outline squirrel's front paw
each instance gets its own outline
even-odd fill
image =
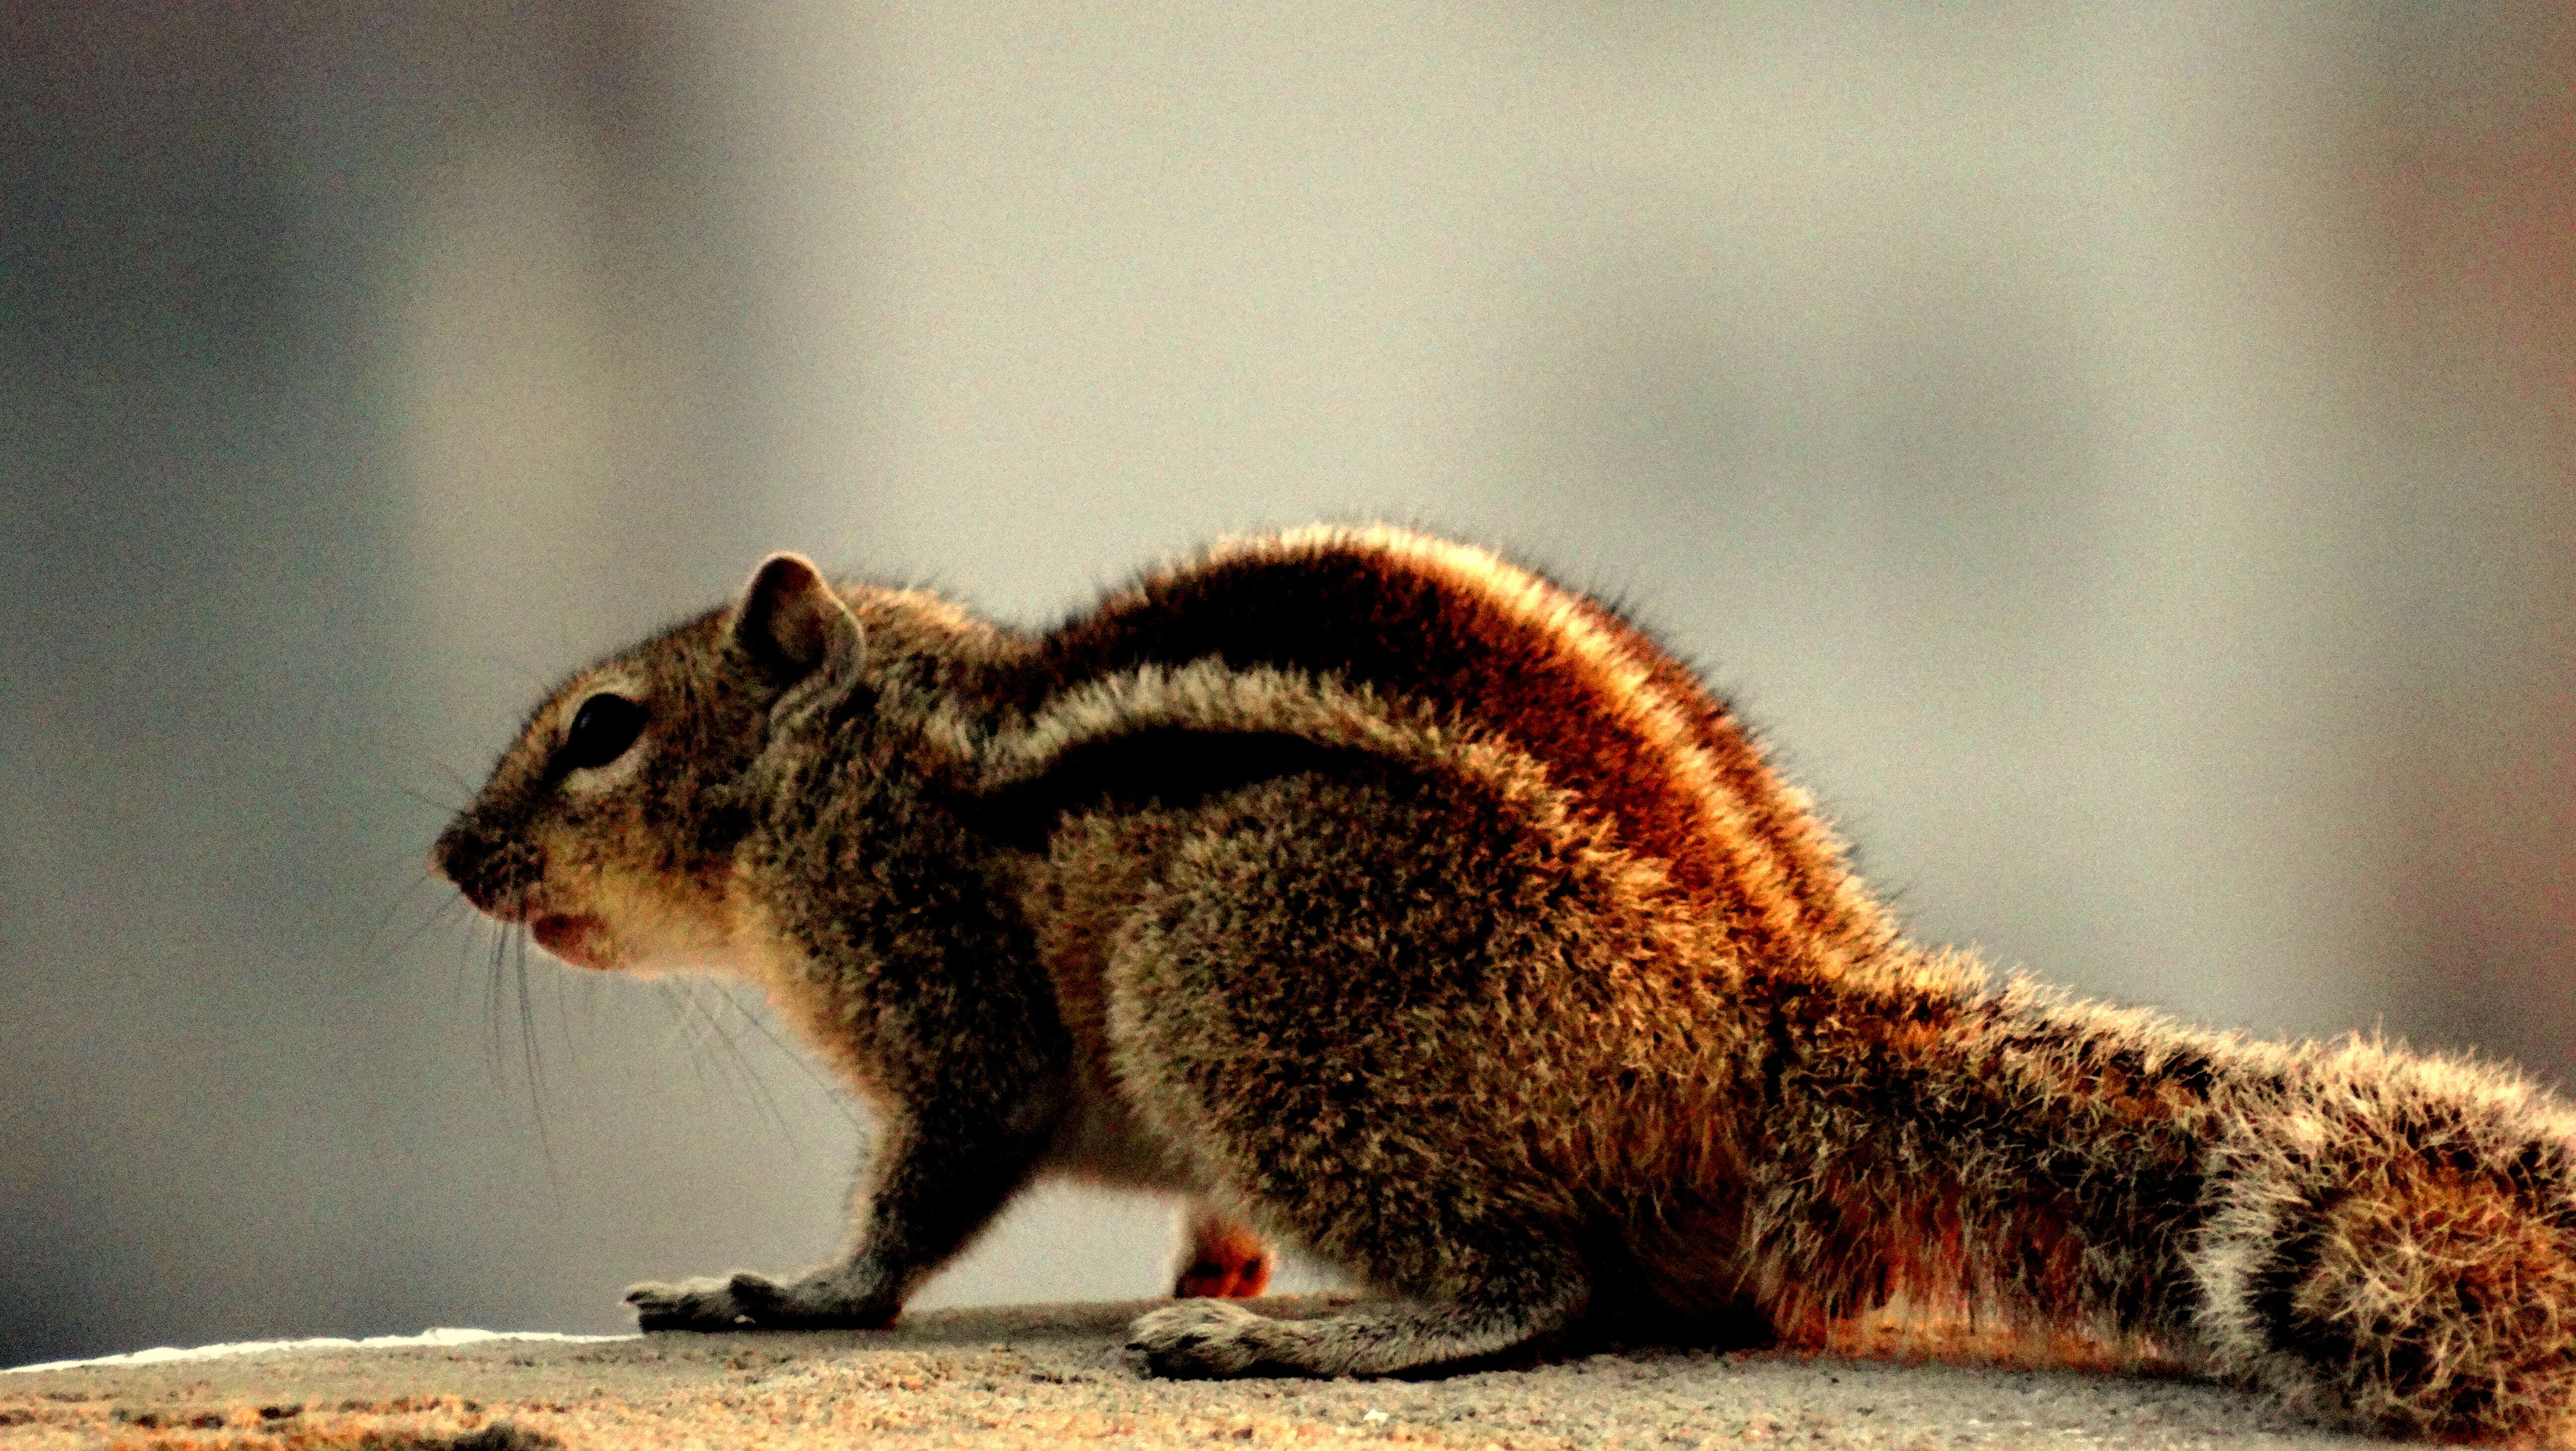
[[[675,1283],[648,1282],[628,1287],[623,1300],[636,1309],[640,1331],[678,1330],[713,1332],[765,1329],[883,1328],[899,1317],[901,1305],[870,1297],[852,1296],[832,1282],[808,1280],[789,1285],[755,1273],[740,1272],[724,1277],[697,1278]]]
[[[751,1315],[734,1293],[735,1282],[760,1279],[746,1273],[728,1277],[696,1278],[676,1283],[646,1282],[627,1287],[622,1299],[636,1310],[641,1331],[676,1330],[719,1331],[753,1328]]]
[[[1225,1300],[1195,1299],[1148,1312],[1132,1322],[1128,1348],[1143,1351],[1150,1374],[1179,1378],[1209,1378],[1299,1371],[1283,1340],[1295,1334],[1285,1323],[1251,1312]]]

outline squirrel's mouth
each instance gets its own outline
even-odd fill
[[[603,971],[613,965],[608,959],[608,944],[605,924],[595,918],[568,914],[540,914],[529,922],[530,930],[540,947],[570,965]]]

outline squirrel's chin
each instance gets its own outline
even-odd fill
[[[568,964],[588,969],[605,970],[615,966],[608,952],[609,945],[603,924],[594,918],[562,914],[545,914],[530,921],[530,931],[542,949]]]

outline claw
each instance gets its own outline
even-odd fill
[[[831,1280],[785,1283],[747,1271],[720,1278],[700,1279],[672,1284],[649,1282],[629,1287],[623,1301],[635,1308],[641,1331],[682,1330],[721,1332],[751,1329],[880,1329],[891,1325],[901,1314],[900,1302],[854,1297]]]

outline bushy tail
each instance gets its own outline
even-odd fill
[[[2218,1095],[2205,1214],[2186,1259],[2201,1296],[2194,1320],[2214,1371],[2271,1389],[2311,1416],[2356,1426],[2445,1437],[2538,1439],[2555,1445],[2576,1433],[2576,1114],[2506,1069],[2456,1060],[2419,1058],[2374,1042],[2294,1052],[2279,1075]]]

